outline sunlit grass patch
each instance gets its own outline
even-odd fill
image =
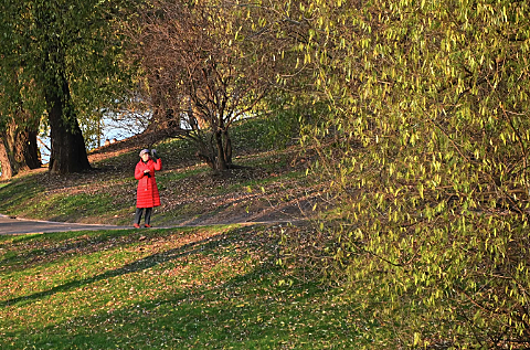
[[[348,322],[352,308],[347,305],[338,306],[337,291],[319,287],[313,283],[285,281],[283,269],[275,265],[275,245],[268,241],[262,227],[218,226],[214,227],[177,230],[130,230],[47,234],[23,238],[13,237],[0,243],[2,255],[0,275],[0,348],[5,349],[21,349],[32,346],[38,349],[109,349],[113,348],[156,349],[216,349],[223,348],[246,349],[252,348],[271,349],[287,347],[315,349],[348,343],[347,337],[358,336],[358,329]],[[9,252],[25,257],[20,259]]]

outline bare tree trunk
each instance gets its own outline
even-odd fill
[[[11,163],[4,143],[4,139],[0,137],[0,166],[1,174],[0,179],[5,180],[11,179],[13,175],[13,171]]]
[[[36,126],[19,126],[13,119],[7,126],[6,130],[0,135],[0,143],[1,151],[0,160],[2,163],[2,179],[8,179],[22,171],[30,169],[35,169],[41,167],[41,162],[38,156],[37,135]]]
[[[230,167],[232,166],[232,145],[230,136],[228,130],[224,130],[223,133],[223,141],[224,145],[223,150],[225,156],[225,160],[229,168]]]
[[[10,114],[5,115],[5,122],[0,133],[0,139],[2,170],[2,179],[8,179],[24,170],[40,168],[41,164],[38,154],[37,136],[40,121],[40,117],[36,117],[24,109],[24,102],[20,92],[20,84],[17,71],[12,72],[10,84],[15,88],[8,94],[9,104],[14,107]]]
[[[220,171],[226,170],[228,169],[228,165],[226,161],[223,144],[223,140],[222,131],[218,130],[217,130],[213,133],[215,133],[215,138],[217,154],[217,169],[215,170],[222,170]]]

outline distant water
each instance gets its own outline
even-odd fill
[[[100,136],[99,140],[95,139],[92,140],[85,138],[85,142],[87,147],[87,151],[89,151],[99,147],[104,146],[106,140],[111,140],[115,139],[118,141],[128,138],[141,133],[145,130],[147,124],[145,118],[140,117],[136,118],[104,118],[100,126]],[[40,136],[38,144],[41,154],[42,164],[48,164],[50,157],[50,138],[47,136]]]

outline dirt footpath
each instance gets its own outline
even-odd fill
[[[97,230],[126,229],[132,229],[132,226],[95,225],[68,223],[53,222],[30,220],[10,217],[0,214],[0,235],[13,234],[44,233],[74,231]]]

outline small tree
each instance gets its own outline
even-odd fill
[[[199,149],[197,155],[215,170],[224,170],[233,167],[230,128],[236,120],[247,117],[268,92],[274,79],[274,68],[277,63],[265,42],[251,39],[246,33],[251,33],[251,28],[245,28],[245,22],[239,15],[240,8],[227,1],[209,1],[197,3],[161,1],[155,0],[150,7],[144,9],[139,15],[137,27],[129,33],[137,45],[132,47],[133,56],[141,62],[145,75],[143,90],[154,117],[152,122],[157,127],[164,127],[172,134],[171,130],[186,129],[186,136],[195,141]]]

